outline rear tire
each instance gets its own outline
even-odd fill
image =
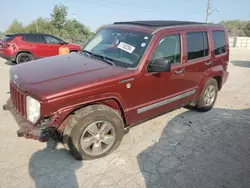
[[[75,112],[68,124],[65,128],[63,135],[63,142],[65,147],[72,155],[76,160],[88,160],[103,157],[107,155],[118,147],[124,135],[124,126],[123,121],[119,114],[113,109],[107,106],[103,105],[92,105],[80,109]]]
[[[196,109],[201,112],[205,112],[211,110],[214,105],[216,101],[218,92],[218,86],[217,82],[214,78],[210,78],[206,83],[200,96],[200,98],[196,106]]]
[[[29,61],[34,60],[34,58],[31,54],[27,53],[22,53],[18,54],[18,56],[16,58],[16,63],[19,64],[24,63]]]

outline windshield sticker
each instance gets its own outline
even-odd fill
[[[146,36],[143,38],[146,40],[149,38]]]
[[[117,47],[118,48],[119,48],[129,53],[132,53],[135,49],[135,47],[126,43],[122,42],[121,41]]]
[[[141,43],[141,47],[145,47],[146,45],[146,43]]]

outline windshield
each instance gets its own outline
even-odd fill
[[[83,50],[86,52],[88,52],[102,56],[108,58],[113,61],[115,65],[127,68],[133,68],[137,66],[148,45],[150,41],[152,36],[149,34],[133,31],[129,31],[120,29],[110,28],[104,28],[99,31],[85,47]]]

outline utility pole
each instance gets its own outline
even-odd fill
[[[211,5],[211,0],[208,0],[207,8],[206,13],[206,20],[205,20],[207,24],[209,15],[211,15],[214,11],[219,12],[221,11],[219,9],[215,9],[211,11],[212,6]]]
[[[37,20],[35,20],[36,28],[37,33],[39,33],[38,27]]]
[[[210,13],[211,7],[211,0],[208,0],[207,8],[206,13],[206,20],[205,20],[207,24],[208,20],[208,17]]]

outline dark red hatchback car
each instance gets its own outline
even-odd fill
[[[3,39],[0,43],[0,57],[2,57],[6,59],[7,60],[12,61],[18,63],[22,63],[36,59],[52,56],[59,55],[59,48],[63,46],[69,48],[70,52],[76,52],[81,51],[81,46],[77,44],[71,44],[64,41],[52,35],[38,33],[40,34],[32,33],[20,33],[18,34],[13,34],[5,35]]]
[[[2,108],[10,111],[19,125],[18,136],[45,141],[52,136],[64,144],[67,150],[77,159],[94,159],[106,155],[118,147],[125,133],[134,125],[151,118],[158,116],[171,110],[186,106],[192,107],[202,112],[210,110],[215,104],[218,92],[227,80],[228,76],[229,45],[227,32],[222,25],[180,21],[136,21],[132,22],[119,22],[104,27],[92,38],[84,48],[81,54],[70,54],[42,59],[11,67],[10,72],[10,98]]]

